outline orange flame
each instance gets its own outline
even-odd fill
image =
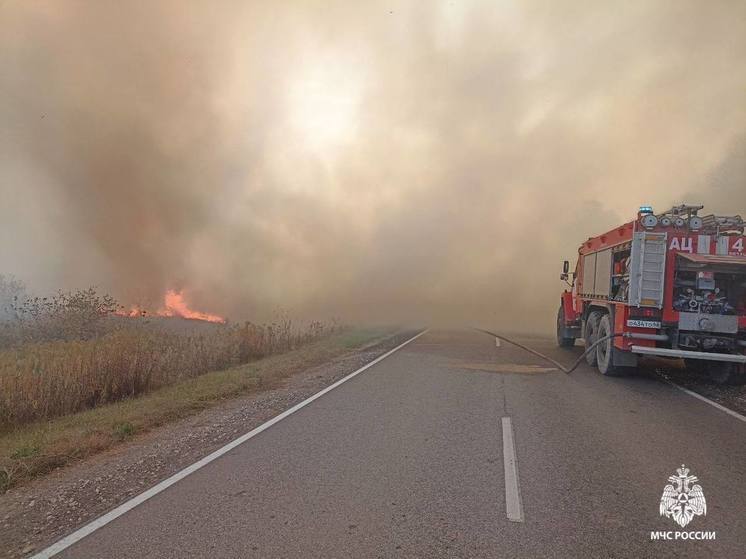
[[[211,322],[222,323],[226,320],[221,316],[195,311],[189,308],[184,298],[182,291],[168,290],[165,295],[164,303],[165,307],[157,312],[158,316],[176,316],[189,319],[201,320]]]
[[[113,313],[119,316],[132,317],[137,317],[144,316],[148,313],[146,311],[138,306],[134,306],[129,309],[122,308],[122,309]]]
[[[164,307],[154,313],[158,316],[167,317],[178,317],[195,320],[199,320],[216,323],[222,323],[226,322],[225,318],[217,315],[195,311],[190,309],[184,297],[183,291],[168,290],[165,295],[164,300]],[[115,313],[120,316],[133,317],[146,316],[148,312],[138,306],[135,306],[129,309],[123,309]]]

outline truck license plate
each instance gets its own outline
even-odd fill
[[[661,329],[661,322],[657,321],[641,320],[630,319],[626,322],[628,327],[642,328]]]

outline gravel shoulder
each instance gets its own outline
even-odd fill
[[[0,557],[17,558],[36,552],[146,489],[352,372],[414,335],[415,331],[402,331],[358,349],[349,351],[324,364],[308,367],[299,366],[292,374],[268,390],[237,397],[189,417],[153,430],[88,459],[57,470],[26,485],[14,488],[0,496],[0,532],[2,536]]]
[[[691,373],[682,366],[673,366],[669,363],[652,361],[645,364],[648,371],[653,372],[665,379],[699,394],[721,405],[742,415],[746,415],[746,386],[719,385],[705,377]]]

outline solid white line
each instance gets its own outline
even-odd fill
[[[504,465],[505,483],[506,512],[508,520],[515,522],[523,522],[524,518],[520,491],[513,431],[510,417],[502,417],[502,424]]]
[[[161,482],[143,493],[126,502],[67,536],[61,540],[35,555],[30,559],[47,559],[57,554],[161,492],[213,461],[319,398],[337,387],[358,375],[404,347],[429,331],[425,330],[395,348],[375,359],[369,363],[317,393],[229,443],[205,457]]]
[[[726,407],[703,396],[695,392],[670,381],[668,383],[685,393],[706,403],[743,422],[746,422],[746,417]]]
[[[499,338],[496,337],[495,339],[495,343],[496,347],[501,347],[501,343]]]

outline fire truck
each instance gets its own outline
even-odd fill
[[[745,221],[739,216],[699,215],[704,206],[680,205],[658,214],[649,206],[642,207],[634,220],[588,240],[580,246],[575,271],[571,273],[569,262],[565,261],[561,277],[570,287],[563,292],[557,319],[557,340],[560,347],[573,347],[577,339],[583,339],[587,349],[586,360],[604,375],[620,375],[635,369],[640,358],[647,356],[682,360],[688,369],[707,375],[717,383],[743,384],[746,380],[746,252]]]

